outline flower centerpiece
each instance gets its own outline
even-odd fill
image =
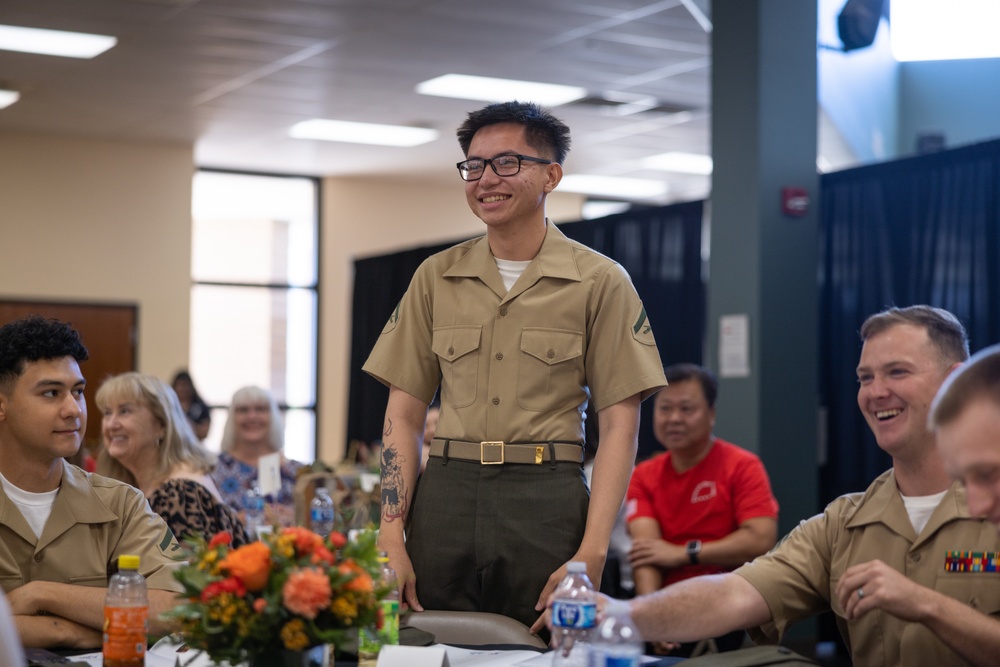
[[[226,661],[233,665],[286,651],[300,651],[322,645],[342,646],[352,631],[380,622],[378,600],[384,593],[377,584],[379,573],[374,532],[363,532],[352,542],[336,531],[326,539],[302,527],[288,527],[264,535],[261,540],[231,550],[231,535],[220,533],[207,542],[199,537],[188,542],[189,561],[174,573],[183,586],[182,596],[187,600],[164,615],[180,623],[179,633],[189,647],[205,651],[214,663]]]

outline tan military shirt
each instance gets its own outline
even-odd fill
[[[1000,572],[949,572],[945,570],[946,551],[1000,551],[1000,536],[987,520],[969,517],[963,489],[956,483],[948,490],[919,537],[915,535],[891,470],[878,477],[864,493],[844,495],[828,505],[824,513],[801,523],[772,551],[735,571],[760,591],[771,609],[774,622],[749,631],[755,640],[777,641],[794,621],[832,608],[840,631],[852,653],[854,665],[898,667],[960,665],[966,664],[925,626],[901,620],[881,610],[873,610],[848,622],[834,594],[839,579],[850,566],[879,559],[919,584],[959,600],[990,615],[1000,616]]]
[[[0,486],[0,586],[7,593],[30,581],[41,580],[105,588],[120,554],[134,554],[140,556],[140,569],[151,589],[182,591],[179,583],[173,579],[172,570],[181,565],[181,551],[172,534],[160,516],[153,512],[140,492],[128,485],[105,477],[89,474],[64,462],[63,478],[50,515],[38,539],[21,513]]]
[[[408,289],[386,325],[363,369],[369,374],[429,403],[440,383],[443,408],[436,434],[453,439],[524,441],[566,440],[583,441],[583,414],[590,398],[598,411],[639,393],[644,399],[666,384],[651,328],[641,302],[625,270],[617,263],[570,239],[548,221],[546,236],[539,252],[508,292],[505,288],[485,236],[469,241],[432,256],[417,269]]]

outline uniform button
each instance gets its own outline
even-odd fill
[[[500,398],[498,397],[493,397],[492,402],[495,405],[499,405],[500,403]]]
[[[553,349],[549,349],[546,353],[546,356],[550,359],[555,357],[555,352]]]
[[[449,347],[448,350],[448,355],[450,356],[454,355],[454,349],[453,347]]]
[[[919,553],[914,553],[911,558],[915,562],[920,562],[921,558],[921,554]]]
[[[495,357],[498,361],[503,359],[504,357],[503,353],[501,352],[497,352],[495,356]]]
[[[502,316],[506,316],[508,314],[508,310],[506,306],[502,306],[499,310],[499,314]]]
[[[43,555],[42,553],[38,553],[34,555],[34,558],[35,562],[41,562],[43,559]]]

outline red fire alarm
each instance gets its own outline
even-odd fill
[[[783,187],[781,192],[782,200],[782,213],[787,216],[794,217],[801,217],[807,215],[810,201],[808,193],[805,188],[797,187]]]

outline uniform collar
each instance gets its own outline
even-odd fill
[[[574,256],[572,243],[550,220],[546,218],[546,234],[540,249],[520,278],[511,293],[506,294],[493,256],[490,250],[487,235],[472,241],[471,249],[443,273],[443,277],[475,277],[479,278],[501,296],[512,297],[529,287],[543,277],[580,281],[581,275]]]
[[[101,499],[90,484],[87,473],[63,461],[64,470],[61,484],[49,518],[45,525],[38,547],[41,548],[77,524],[97,524],[115,521],[118,517]]]
[[[922,533],[922,539],[917,539],[895,480],[893,471],[889,470],[878,477],[867,490],[855,511],[848,519],[846,524],[846,528],[856,528],[875,523],[882,523],[895,532],[913,542],[916,547],[931,536],[940,527],[954,520],[969,518],[964,492],[959,482],[953,482],[931,516]]]

